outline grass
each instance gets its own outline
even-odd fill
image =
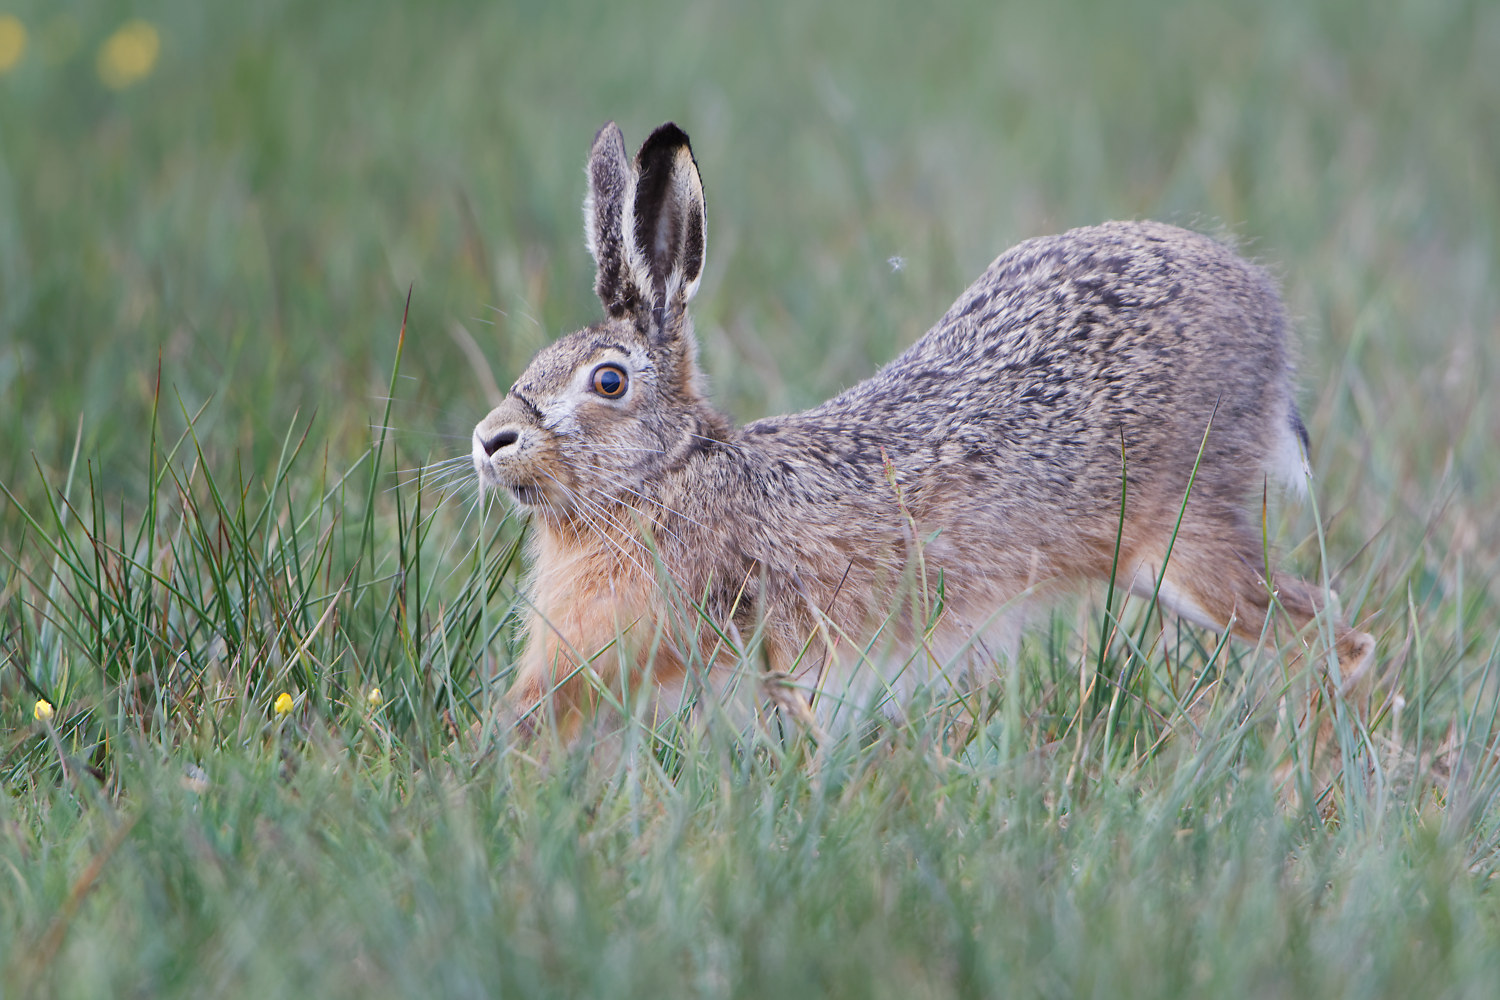
[[[624,6],[160,3],[13,3],[27,49],[0,79],[0,946],[0,994],[159,995],[1489,996],[1500,977],[1500,763],[1494,751],[1500,696],[1500,416],[1491,387],[1500,377],[1500,10],[1480,2],[1173,4],[788,5]],[[1387,685],[1405,700],[1367,734],[1344,720],[1334,746],[1364,776],[1319,803],[1309,739],[1281,699],[1299,682],[1275,643],[1251,650],[1097,594],[1045,621],[980,699],[985,721],[960,742],[949,695],[920,693],[904,721],[817,743],[794,731],[632,727],[609,749],[531,755],[490,724],[511,670],[522,525],[443,491],[475,421],[540,344],[597,316],[578,212],[587,140],[610,117],[635,141],[670,117],[690,131],[708,188],[710,262],[694,314],[716,397],[740,419],[813,403],[868,373],[926,327],[993,255],[1021,238],[1112,217],[1157,217],[1228,235],[1279,273],[1302,335],[1301,400],[1313,436],[1317,505],[1273,504],[1267,532],[1295,569],[1336,586],[1346,610],[1377,635]],[[131,16],[157,27],[161,56],[145,78],[119,91],[100,82],[97,48]]]

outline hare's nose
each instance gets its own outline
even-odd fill
[[[518,439],[518,434],[515,430],[507,428],[497,431],[485,438],[481,438],[481,445],[488,456],[493,456],[497,451],[515,444]]]

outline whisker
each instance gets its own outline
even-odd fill
[[[641,493],[622,483],[615,483],[614,486],[650,503],[654,504],[666,513],[670,514],[706,531],[712,532],[714,530],[682,512],[674,508],[657,498]],[[672,533],[679,541],[683,540],[663,524],[664,529]]]
[[[579,512],[600,537],[609,543],[628,561],[645,575],[650,576],[645,567],[608,531],[603,529],[595,516],[638,545],[639,541],[632,536],[599,505],[595,502],[582,496],[552,475],[543,470],[543,475],[557,484],[569,498],[579,505]]]
[[[407,489],[418,485],[425,490],[433,492],[451,492],[472,479],[467,475],[450,474],[442,478],[417,476],[401,481],[387,488],[384,492],[390,492]]]
[[[461,454],[420,465],[414,467],[394,470],[398,474],[404,474],[441,469],[471,462],[471,456],[467,454]]]
[[[666,454],[665,449],[622,445],[608,445],[594,444],[586,447],[589,452],[595,454],[609,454],[629,452],[634,452],[652,454]]]
[[[695,432],[689,432],[690,436],[699,440],[729,448],[737,452],[743,452],[741,446],[734,442],[702,435]]]
[[[574,490],[574,495],[579,501],[588,505],[604,521],[614,528],[624,540],[629,542],[645,560],[645,564],[655,562],[655,557],[651,550],[638,536],[635,530],[623,522],[598,499],[586,498]],[[644,563],[635,563],[646,576],[652,575]]]
[[[450,459],[428,466],[407,470],[398,470],[397,475],[408,475],[408,478],[398,481],[397,487],[406,487],[418,482],[423,482],[438,487],[445,487],[456,481],[469,478],[471,474],[471,466],[466,455],[456,459]]]
[[[596,465],[587,466],[592,471],[598,474],[608,487],[620,490],[653,504],[665,511],[675,514],[685,520],[693,520],[673,510],[659,500],[639,492],[625,484],[619,474]],[[679,534],[653,516],[650,520],[653,527],[659,528],[669,534],[680,543],[686,544]],[[637,508],[616,498],[609,498],[623,506],[632,509]]]
[[[471,464],[472,460],[469,455],[461,455],[407,468],[396,468],[391,474],[399,476],[446,474],[463,468]]]
[[[439,494],[439,500],[429,510],[419,525],[420,528],[427,528],[440,511],[451,501],[464,495],[464,490],[461,489]]]
[[[658,507],[665,512],[680,518],[706,531],[714,530],[657,498],[638,491],[627,485],[620,474],[597,466],[590,466],[591,470],[599,474],[611,488],[621,490]],[[683,540],[666,525],[659,525],[679,541]]]
[[[654,529],[659,529],[670,535],[678,542],[686,545],[685,541],[673,529],[656,518],[650,517],[650,526]],[[653,498],[641,494],[622,483],[613,483],[613,488],[620,489],[643,500],[653,503],[666,510],[666,506]],[[636,511],[644,515],[644,511]]]
[[[469,504],[463,520],[458,529],[453,535],[453,540],[439,557],[439,564],[448,559],[457,540],[461,537],[465,529],[483,502],[476,494],[474,501]],[[482,541],[483,519],[481,515],[481,527],[474,540],[460,557],[454,560],[451,569],[441,582],[441,586],[446,586],[456,573],[468,560]],[[483,578],[483,569],[481,568],[481,578]]]

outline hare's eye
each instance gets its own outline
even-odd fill
[[[627,373],[620,366],[613,364],[603,364],[594,369],[591,379],[592,388],[598,394],[607,398],[614,399],[621,397],[625,392],[628,381]]]

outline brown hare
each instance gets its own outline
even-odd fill
[[[688,308],[703,273],[706,229],[703,189],[687,135],[672,123],[657,128],[631,160],[615,123],[597,134],[587,163],[586,233],[605,319],[544,348],[472,435],[472,457],[483,488],[501,487],[532,515],[527,645],[511,695],[516,711],[574,734],[604,691],[677,690],[691,670],[711,677],[755,670],[777,703],[821,718],[827,705],[903,690],[943,669],[988,669],[1013,646],[1026,608],[1086,581],[1106,580],[1161,601],[1188,621],[1257,642],[1274,606],[1309,645],[1322,592],[1298,579],[1268,573],[1256,512],[1267,475],[1304,487],[1306,432],[1293,400],[1286,314],[1268,275],[1210,238],[1160,223],[1119,221],[1027,241],[1002,254],[919,341],[874,375],[812,410],[736,426],[707,399]],[[1373,638],[1336,621],[1331,628],[1343,679],[1362,675],[1373,657]]]

